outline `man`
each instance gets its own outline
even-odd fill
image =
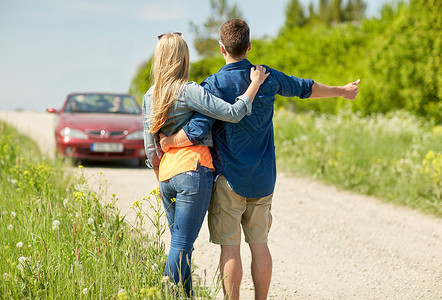
[[[221,245],[220,265],[224,294],[229,299],[239,299],[239,289],[242,276],[242,266],[240,254],[241,225],[252,255],[251,272],[255,288],[255,299],[267,299],[272,269],[272,259],[266,242],[271,223],[271,203],[276,180],[276,168],[273,127],[272,123],[273,109],[276,94],[288,97],[315,98],[336,97],[340,96],[353,101],[357,93],[359,80],[344,86],[327,86],[313,81],[286,75],[276,70],[268,68],[270,75],[260,88],[253,104],[252,114],[245,117],[238,123],[225,123],[197,114],[174,136],[162,138],[161,143],[163,149],[200,142],[211,131],[214,140],[213,159],[218,176],[214,186],[208,217],[211,242]],[[247,53],[251,48],[249,27],[243,20],[233,19],[223,24],[220,30],[220,50],[226,62],[219,72],[208,77],[201,85],[212,93],[228,102],[233,103],[236,96],[242,94],[250,82],[249,75],[252,65],[247,59]]]

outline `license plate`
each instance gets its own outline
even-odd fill
[[[92,152],[110,152],[119,153],[124,151],[124,147],[122,143],[93,143],[90,148]]]

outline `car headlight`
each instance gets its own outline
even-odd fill
[[[131,133],[126,136],[126,139],[144,139],[144,134],[143,130],[138,130],[140,131],[135,131]]]
[[[64,127],[60,132],[61,136],[66,137],[68,137],[80,139],[88,139],[88,137],[86,134],[79,130],[73,129],[68,127]]]

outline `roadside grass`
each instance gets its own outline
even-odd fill
[[[158,193],[155,189],[148,197],[135,201],[132,207],[137,215],[134,226],[129,225],[120,214],[116,206],[116,195],[106,200],[106,183],[102,181],[98,192],[92,192],[80,166],[77,172],[72,172],[61,160],[49,161],[43,160],[35,143],[3,123],[0,124],[0,299],[176,299],[184,295],[182,288],[173,286],[163,275],[166,257],[162,235],[167,228]],[[202,282],[195,282],[195,299],[212,299],[220,289],[210,289]],[[153,233],[145,232],[146,222],[154,227]]]
[[[379,114],[364,117],[349,111],[343,111],[336,115],[308,113],[295,113],[280,109],[275,114],[274,122],[276,151],[278,166],[280,170],[311,177],[359,193],[375,196],[383,200],[407,206],[442,218],[442,204],[441,200],[442,184],[442,127],[433,124],[426,120],[401,111],[389,113],[385,115]]]

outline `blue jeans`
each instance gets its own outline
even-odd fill
[[[191,266],[191,257],[193,249],[193,245],[198,235],[206,214],[210,200],[213,184],[213,172],[211,169],[198,165],[197,170],[179,174],[173,177],[169,181],[160,182],[161,197],[165,211],[171,234],[171,243],[165,269],[165,275],[169,276],[170,280],[176,284],[182,283],[186,291],[188,297],[190,297],[192,289]],[[174,197],[177,201],[171,201]]]

